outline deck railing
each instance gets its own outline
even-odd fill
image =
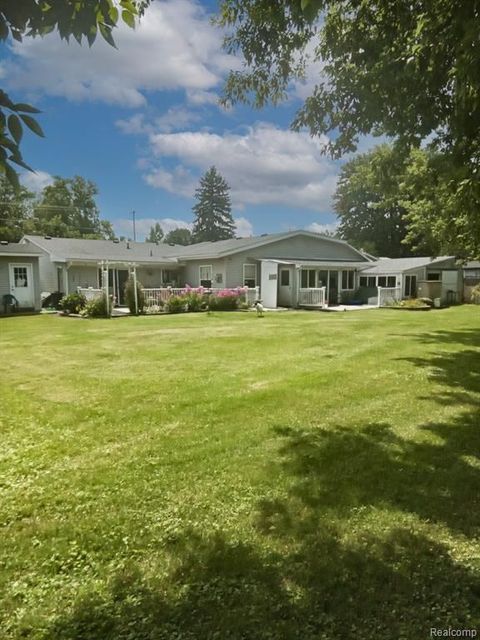
[[[190,291],[199,291],[199,289],[183,287],[185,288],[162,287],[164,288],[146,288],[143,290],[145,297],[145,307],[148,309],[162,308],[171,296],[176,296],[183,295]],[[259,287],[255,287],[253,288],[243,288],[243,294],[240,294],[250,306],[255,300],[259,298]],[[213,294],[225,290],[225,286],[221,288],[202,288],[203,293],[208,294]]]
[[[324,307],[326,304],[326,287],[322,287],[320,288],[300,288],[299,293],[298,302],[299,306],[305,306]]]
[[[87,301],[90,301],[99,297],[103,294],[103,290],[98,288],[88,287],[89,288],[81,287],[77,287],[77,292],[85,297]]]
[[[377,304],[378,307],[388,306],[395,302],[402,299],[401,288],[397,287],[377,287],[378,291],[378,295]]]

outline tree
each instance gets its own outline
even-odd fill
[[[434,3],[429,0],[372,0],[366,3],[355,0],[288,0],[281,2],[266,0],[223,0],[219,22],[231,30],[225,44],[229,52],[241,52],[246,66],[244,70],[231,72],[225,87],[224,102],[231,103],[242,101],[260,107],[269,102],[277,103],[286,96],[292,80],[301,79],[306,69],[307,51],[321,68],[316,86],[299,111],[292,126],[298,130],[305,127],[314,135],[331,135],[325,151],[336,157],[356,149],[359,136],[368,134],[389,136],[406,149],[419,148],[422,141],[428,140],[433,149],[444,154],[451,173],[444,178],[449,184],[452,202],[451,212],[461,211],[462,224],[476,231],[480,204],[480,48],[477,43],[480,26],[480,8],[477,0],[440,0]],[[480,239],[478,235],[470,245],[480,255]]]
[[[91,47],[99,32],[110,45],[115,46],[112,33],[120,18],[130,27],[134,27],[136,17],[141,14],[149,3],[149,0],[79,0],[73,3],[62,0],[2,0],[0,15],[0,41],[5,41],[10,37],[21,42],[24,37],[43,36],[57,29],[61,38],[68,41],[72,35],[80,45],[85,37]],[[4,175],[18,190],[19,186],[18,177],[11,163],[30,169],[23,159],[20,148],[24,125],[37,135],[43,136],[43,130],[32,115],[40,112],[29,104],[17,103],[4,91],[0,89],[0,175]]]
[[[33,203],[36,196],[24,187],[20,186],[17,191],[13,186],[5,177],[0,177],[0,240],[6,240],[10,242],[18,242],[24,234],[24,229],[26,224],[31,218],[33,214]]]
[[[27,225],[27,232],[60,237],[68,237],[100,239],[111,239],[115,238],[111,222],[100,220],[99,211],[95,200],[98,190],[94,183],[79,176],[69,179],[58,177],[54,177],[54,183],[44,188],[35,209],[35,217]]]
[[[198,202],[194,205],[193,210],[196,216],[194,223],[192,235],[195,243],[201,242],[222,240],[235,237],[235,226],[231,212],[231,204],[228,185],[224,178],[217,171],[213,165],[200,180],[200,185],[195,192],[195,196]]]
[[[192,234],[190,230],[186,228],[176,228],[167,233],[164,239],[164,243],[183,245],[188,245],[192,244]]]
[[[405,173],[405,161],[392,146],[387,144],[376,147],[368,153],[357,156],[342,167],[334,198],[334,208],[340,220],[338,232],[343,239],[373,254],[395,258],[413,255],[417,252],[407,245],[406,240],[408,228],[407,221],[407,212],[404,201],[405,193],[400,189]],[[436,250],[431,239],[420,242],[420,237],[415,250],[428,254]],[[418,193],[411,193],[414,198]]]
[[[152,243],[157,243],[162,241],[164,237],[164,233],[160,224],[158,222],[151,226],[149,234],[144,241]]]

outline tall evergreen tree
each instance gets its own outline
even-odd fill
[[[148,236],[145,239],[146,242],[154,243],[161,242],[164,238],[164,233],[160,224],[158,222],[151,226]]]
[[[194,222],[193,233],[193,242],[215,241],[233,238],[235,234],[235,226],[231,211],[231,204],[228,185],[224,178],[217,171],[213,165],[200,180],[200,184],[195,193],[197,201],[193,208],[196,217]]]

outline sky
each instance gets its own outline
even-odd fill
[[[193,217],[194,191],[202,174],[214,164],[231,187],[232,211],[240,237],[302,228],[320,232],[334,229],[336,221],[331,201],[342,162],[331,160],[320,152],[327,139],[312,138],[307,132],[293,132],[288,128],[304,98],[310,93],[320,72],[318,63],[311,63],[304,83],[292,83],[286,101],[279,106],[256,110],[239,104],[228,110],[218,105],[223,83],[229,71],[241,69],[242,61],[222,50],[223,33],[210,22],[214,4],[192,0],[154,0],[134,31],[122,23],[114,32],[117,50],[98,38],[92,48],[62,41],[55,32],[43,38],[25,38],[23,43],[10,42],[2,49],[0,81],[15,102],[28,102],[43,110],[38,118],[47,138],[26,134],[22,142],[23,157],[36,171],[22,176],[24,185],[38,191],[52,181],[52,176],[71,177],[78,174],[97,183],[99,193],[97,201],[103,218],[111,221],[117,234],[132,237],[132,211],[135,211],[137,239],[142,239],[157,220],[166,231],[176,227],[190,227]],[[363,151],[370,143],[362,141]]]

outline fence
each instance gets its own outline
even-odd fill
[[[391,306],[393,303],[402,299],[401,288],[396,288],[378,287],[378,292],[377,307]]]
[[[326,298],[326,286],[321,288],[300,288],[299,293],[298,302],[299,306],[316,306],[321,307],[325,306]]]
[[[214,294],[225,290],[225,288],[200,288],[196,289],[178,288],[167,287],[167,288],[144,288],[145,304],[145,308],[151,312],[160,311],[170,297],[175,296],[183,295],[190,291],[201,292],[205,294]],[[239,295],[251,306],[255,300],[259,298],[259,287],[249,288],[241,288],[242,293]]]

